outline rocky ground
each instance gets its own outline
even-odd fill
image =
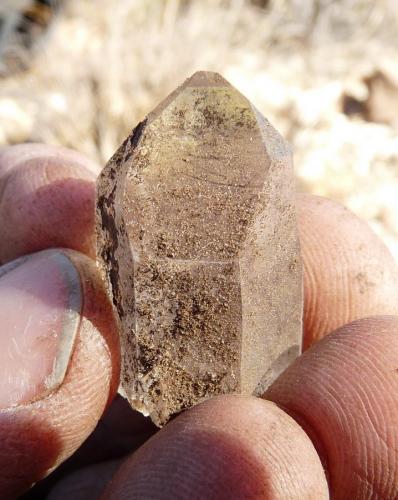
[[[398,260],[398,12],[396,0],[341,0],[337,2],[324,0],[229,0],[95,0],[69,0],[38,47],[26,71],[4,76],[0,79],[0,145],[27,141],[41,141],[75,148],[102,162],[106,161],[130,129],[172,89],[198,68],[219,71],[250,98],[293,145],[298,188],[339,200],[369,222],[383,238]]]

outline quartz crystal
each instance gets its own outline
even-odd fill
[[[106,165],[97,183],[97,241],[98,259],[119,321],[122,350],[122,368],[121,387],[132,407],[151,417],[160,427],[173,415],[205,399],[224,393],[261,394],[272,381],[300,353],[302,328],[302,273],[295,213],[294,186],[290,150],[280,135],[249,101],[217,73],[197,72],[178,88],[137,126]]]

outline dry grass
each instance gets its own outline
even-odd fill
[[[394,0],[335,0],[270,0],[267,8],[261,8],[246,0],[117,0],[69,0],[29,72],[0,81],[0,145],[31,140],[65,145],[77,149],[102,162],[107,159],[130,129],[160,100],[179,83],[198,68],[219,71],[247,95],[293,145],[297,175],[300,188],[340,200],[371,223],[398,259],[398,131],[391,125],[374,123],[346,116],[342,111],[341,100],[345,92],[365,100],[368,90],[362,79],[378,68],[396,77],[398,15]]]

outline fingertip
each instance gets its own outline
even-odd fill
[[[339,327],[354,320],[367,316],[398,313],[398,268],[393,258],[383,243],[373,232],[368,225],[339,203],[319,196],[300,194],[298,198],[298,222],[304,270],[304,332],[303,347],[307,348],[327,334]]]
[[[22,163],[29,160],[42,158],[46,159],[53,158],[77,163],[85,169],[91,172],[96,176],[101,171],[101,167],[95,162],[86,156],[74,150],[68,148],[38,143],[24,143],[0,148],[0,177],[6,174],[12,169]]]
[[[66,247],[82,252],[94,258],[95,252],[94,215],[95,193],[95,181],[96,175],[90,161],[73,151],[41,145],[19,145],[5,150],[0,157],[0,217],[3,237],[0,243],[0,261],[4,263],[21,255],[52,247]]]
[[[374,495],[378,498],[396,498],[398,494],[398,462],[397,458],[398,420],[396,409],[398,405],[398,316],[381,316],[358,320],[342,327],[320,341],[302,355],[283,373],[265,393],[264,397],[278,404],[297,420],[311,438],[328,472],[332,498],[369,498]]]
[[[265,498],[270,499],[297,498],[328,498],[327,485],[320,461],[309,439],[298,425],[286,414],[275,405],[258,399],[235,396],[221,396],[201,404],[189,410],[174,420],[152,438],[147,443],[122,465],[104,494],[103,498],[117,499],[148,498],[186,498],[229,499]]]

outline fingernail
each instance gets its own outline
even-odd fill
[[[17,259],[0,267],[0,408],[8,408],[41,399],[53,391],[62,383],[68,366],[79,325],[82,305],[82,294],[79,273],[72,262],[65,253],[54,250],[48,250]]]

